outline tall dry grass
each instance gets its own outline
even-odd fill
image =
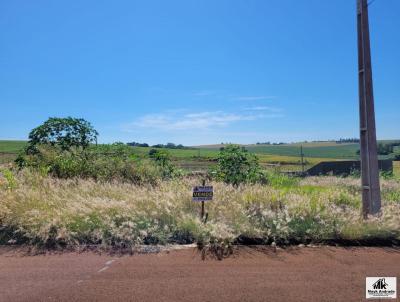
[[[354,178],[314,177],[301,180],[274,175],[269,175],[269,185],[244,185],[237,188],[218,182],[212,183],[215,193],[214,201],[205,204],[210,219],[204,224],[199,218],[200,204],[191,201],[191,188],[200,180],[190,179],[163,181],[154,186],[141,186],[120,182],[101,182],[79,179],[56,179],[25,170],[17,174],[4,169],[0,177],[0,243],[26,243],[48,247],[96,244],[107,246],[130,247],[141,244],[189,243],[196,242],[200,245],[228,245],[237,240],[258,240],[258,242],[283,244],[290,243],[320,242],[347,239],[354,240],[383,239],[400,240],[400,181],[392,179],[382,181],[382,190],[384,202],[382,216],[365,221],[361,219],[359,180]]]

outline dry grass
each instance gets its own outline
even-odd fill
[[[394,168],[394,175],[399,178],[400,178],[400,161],[395,161],[393,162]]]
[[[365,222],[360,217],[359,180],[353,178],[315,177],[300,180],[270,175],[270,185],[246,185],[236,189],[222,183],[213,183],[215,190],[215,200],[206,204],[206,210],[209,214],[208,222],[204,225],[199,218],[200,205],[191,201],[191,187],[200,181],[192,179],[165,181],[156,186],[138,186],[122,182],[104,183],[79,179],[63,180],[46,177],[26,171],[14,175],[8,171],[3,171],[0,181],[0,243],[28,243],[46,247],[97,244],[106,246],[131,247],[140,244],[184,243],[195,242],[204,247],[228,246],[238,238],[249,238],[261,240],[266,243],[317,242],[342,239],[361,240],[378,238],[400,240],[400,181],[392,179],[382,181],[384,205],[382,216]]]

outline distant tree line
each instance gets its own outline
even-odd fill
[[[160,148],[177,149],[191,149],[190,147],[186,147],[181,144],[175,145],[177,144],[172,143],[169,143],[165,144],[160,144],[154,145],[151,147],[156,148]]]
[[[340,144],[343,143],[359,143],[360,141],[360,139],[356,138],[341,138],[338,140],[336,140],[336,143]]]
[[[173,143],[168,143],[166,144],[160,144],[152,145],[151,147],[153,148],[159,148],[176,149],[192,149],[194,148],[187,147],[180,144],[177,145]],[[150,147],[151,146],[146,143],[130,142],[131,143],[127,143],[127,145],[135,147]]]
[[[131,142],[127,143],[128,146],[137,147],[149,147],[149,144],[145,143]]]
[[[276,143],[266,142],[257,142],[256,145],[283,145],[287,143],[281,142]]]
[[[359,143],[360,140],[357,138],[341,138],[338,140],[333,140],[335,139],[327,140],[313,140],[310,142],[314,143],[332,142],[336,142],[337,144],[346,143]],[[282,142],[272,143],[268,141],[269,142],[257,142],[256,145],[281,145],[286,144],[288,143]],[[308,143],[309,141],[306,140],[301,143]]]

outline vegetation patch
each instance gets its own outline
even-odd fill
[[[333,184],[326,184],[323,178],[317,186],[318,178],[299,181],[289,190],[286,185],[241,184],[237,187],[219,182],[214,182],[215,200],[206,204],[206,211],[210,214],[206,225],[199,218],[200,205],[191,201],[191,188],[200,182],[195,179],[161,180],[154,186],[146,184],[137,184],[117,181],[101,182],[90,179],[59,179],[25,169],[19,172],[2,171],[0,179],[0,239],[2,244],[20,244],[25,243],[48,248],[96,244],[105,247],[132,248],[141,244],[196,243],[205,250],[216,251],[218,257],[228,254],[231,244],[245,238],[266,244],[284,244],[352,240],[361,242],[367,240],[400,240],[400,200],[396,199],[400,191],[400,183],[394,179],[382,181],[384,196],[382,216],[365,221],[361,218],[359,205],[360,195],[352,190],[352,184],[340,178],[328,177]],[[345,182],[339,186],[334,185]]]
[[[220,259],[232,253],[232,244],[240,242],[253,242],[276,245],[334,242],[390,242],[397,245],[400,240],[400,181],[397,174],[381,175],[383,206],[381,215],[367,220],[361,218],[360,180],[358,174],[347,178],[333,177],[310,177],[302,179],[280,173],[279,169],[265,171],[260,163],[259,157],[239,145],[225,145],[219,150],[208,150],[214,156],[207,159],[214,162],[207,174],[200,179],[185,176],[183,172],[174,165],[174,155],[199,151],[170,145],[151,148],[116,143],[111,145],[95,145],[97,133],[86,120],[69,118],[51,118],[42,125],[32,130],[25,148],[18,157],[14,166],[10,165],[0,169],[0,244],[27,244],[42,248],[63,248],[94,245],[110,249],[132,250],[141,245],[155,245],[196,243],[206,253],[210,252]],[[200,219],[200,204],[191,201],[192,187],[201,183],[205,176],[214,189],[214,200],[206,203],[207,221]],[[352,145],[342,144],[347,148]]]

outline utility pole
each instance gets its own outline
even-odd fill
[[[303,149],[303,145],[301,145],[301,158],[302,174],[304,175],[305,170],[304,157]]]
[[[359,76],[359,99],[360,121],[360,153],[361,167],[362,191],[363,217],[367,218],[368,214],[376,214],[380,212],[381,206],[381,199],[379,179],[379,172],[377,148],[374,103],[371,58],[368,11],[368,4],[367,0],[357,0],[357,16],[358,38],[358,54]]]

